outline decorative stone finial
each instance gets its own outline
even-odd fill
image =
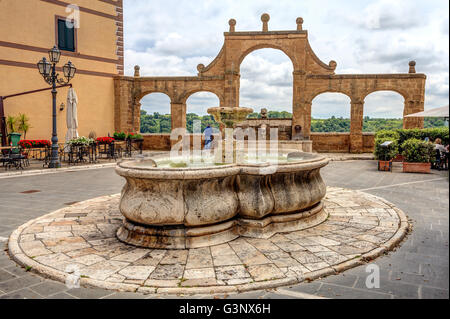
[[[409,73],[416,73],[415,67],[416,63],[415,61],[410,61],[409,64]]]
[[[134,73],[134,77],[140,77],[140,68],[137,64],[134,68],[135,72]]]
[[[229,27],[230,25],[229,32],[235,32],[235,30],[236,20],[234,19],[230,19],[229,22]]]
[[[329,62],[329,67],[334,68],[332,69],[336,69],[337,63],[336,61],[332,60]]]
[[[261,20],[263,23],[263,27],[262,31],[264,32],[268,32],[268,22],[270,19],[270,18],[269,14],[265,13],[261,15]]]
[[[198,64],[197,66],[197,70],[200,72],[203,72],[201,71],[205,68],[204,64]]]
[[[304,22],[303,18],[299,17],[296,19],[297,27],[297,31],[299,31],[303,30],[302,27],[303,22]]]

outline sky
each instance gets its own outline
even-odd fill
[[[449,97],[449,0],[375,0],[371,1],[351,0],[248,0],[242,1],[216,0],[124,0],[125,47],[125,75],[133,75],[135,64],[141,67],[141,76],[197,76],[196,66],[201,63],[207,66],[218,54],[223,44],[223,33],[229,30],[228,20],[233,17],[237,22],[235,31],[260,31],[262,24],[260,18],[262,13],[270,13],[269,30],[296,30],[296,17],[304,18],[303,29],[308,30],[309,41],[313,50],[320,59],[326,63],[334,59],[337,63],[336,74],[408,73],[410,59],[416,61],[416,71],[427,75],[426,86],[425,109],[447,105]],[[252,107],[259,112],[261,108],[280,111],[292,111],[292,63],[282,51],[271,49],[260,49],[249,54],[241,64],[241,79],[240,106]],[[372,117],[402,118],[404,100],[398,93],[382,91],[370,94],[365,101],[364,115]],[[314,98],[312,108],[312,116],[316,118],[350,117],[350,98],[338,93],[326,93]],[[199,92],[190,97],[187,102],[187,111],[204,115],[209,107],[218,106],[219,100],[213,93]],[[163,94],[153,93],[141,99],[142,108],[148,112],[170,113],[170,99]]]

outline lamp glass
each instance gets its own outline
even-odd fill
[[[44,73],[44,62],[42,58],[37,64],[38,68],[40,74],[43,75]]]
[[[51,62],[54,63],[58,63],[60,59],[61,53],[59,49],[55,46],[47,53],[49,53],[49,57]]]
[[[43,59],[44,65],[44,75],[49,75],[51,71],[51,63],[49,63],[45,58]]]

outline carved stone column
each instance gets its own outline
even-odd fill
[[[292,130],[292,134],[294,134],[295,126],[299,124],[302,128],[302,133],[305,138],[309,138],[311,130],[311,106],[312,102],[304,99],[301,92],[305,92],[306,75],[305,72],[299,71],[293,71],[293,107]]]
[[[362,132],[363,126],[363,114],[364,102],[358,99],[351,100],[351,113],[350,136],[350,153],[363,153],[363,136]]]
[[[171,105],[171,128],[172,130],[176,128],[186,128],[186,105],[187,104],[183,103],[172,102]]]
[[[423,99],[421,100],[405,100],[404,110],[403,115],[404,116],[403,121],[403,129],[423,128],[424,126],[424,118],[408,117],[410,118],[404,117],[407,115],[415,113],[424,111],[424,104]]]

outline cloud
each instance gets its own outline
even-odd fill
[[[389,1],[385,0],[363,1],[304,1],[278,0],[217,1],[213,0],[187,1],[167,0],[163,1],[134,0],[124,2],[125,28],[125,74],[132,75],[136,64],[141,65],[141,76],[197,76],[196,66],[200,63],[207,65],[216,57],[223,44],[223,32],[228,30],[228,21],[231,17],[237,20],[236,31],[261,31],[260,15],[264,12],[270,13],[269,30],[296,30],[295,20],[299,15],[304,18],[304,29],[308,30],[309,40],[314,51],[320,59],[326,63],[332,59],[338,62],[336,73],[408,73],[408,61],[413,60],[417,61],[416,70],[427,75],[425,104],[427,108],[448,104],[449,87],[448,70],[449,47],[448,32],[448,1],[431,0],[427,1],[411,0]],[[246,57],[241,66],[241,86],[240,105],[258,108],[265,107],[275,110],[292,110],[292,62],[280,51],[268,49],[255,51]],[[327,117],[349,115],[349,103],[324,97],[314,100],[313,115]],[[370,114],[385,114],[390,117],[402,112],[403,102],[396,100],[395,94],[384,96],[366,108]],[[218,102],[215,97],[204,97],[200,93],[188,100],[188,111],[194,110],[203,115],[208,107],[215,106]],[[162,99],[152,103],[153,107],[170,110],[170,103]]]

